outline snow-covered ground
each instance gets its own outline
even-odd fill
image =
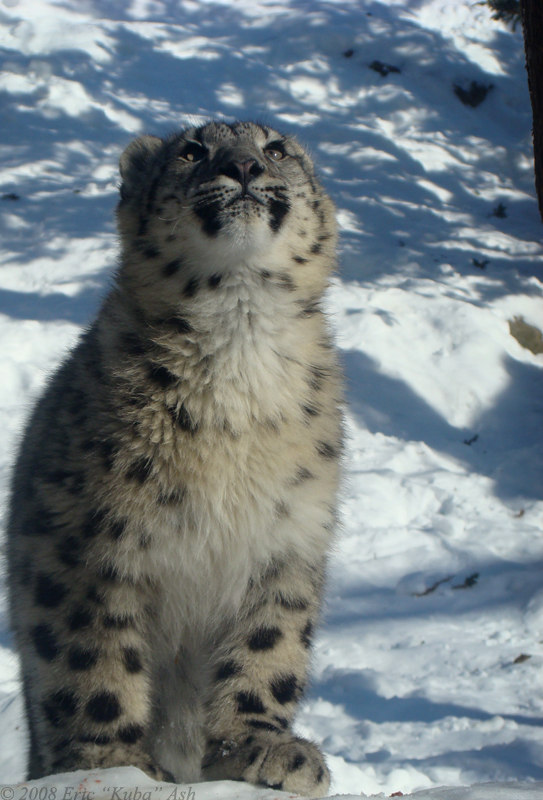
[[[187,785],[178,785],[155,782],[138,769],[127,767],[90,772],[80,771],[59,776],[55,776],[14,786],[0,784],[0,799],[5,800],[93,800],[293,800],[299,797],[285,792],[255,787],[242,782],[221,781]],[[418,800],[541,800],[541,783],[516,782],[492,782],[464,787],[440,787],[404,795]],[[352,794],[335,795],[325,800],[357,800],[371,796],[357,793]],[[382,792],[371,797],[386,797]],[[401,791],[390,796],[402,796]]]
[[[254,118],[298,135],[314,155],[323,181],[336,203],[342,232],[341,269],[328,298],[348,376],[348,452],[344,498],[344,532],[333,561],[325,622],[315,652],[313,685],[299,717],[298,729],[322,742],[334,775],[334,793],[395,793],[494,781],[525,781],[523,785],[423,792],[421,798],[523,798],[543,791],[543,752],[543,354],[533,354],[510,335],[510,321],[543,327],[543,228],[534,198],[529,107],[521,34],[491,20],[489,10],[472,0],[63,0],[2,0],[0,7],[0,113],[2,118],[0,181],[0,486],[2,511],[17,437],[31,402],[98,305],[117,255],[113,220],[119,153],[132,136],[145,131],[161,135],[187,122],[211,117]],[[0,606],[0,783],[22,780],[26,739],[17,674],[3,602]],[[226,783],[199,788],[195,799],[281,797]],[[474,81],[490,90],[479,105],[462,104]],[[142,782],[130,769],[121,776],[125,786]]]

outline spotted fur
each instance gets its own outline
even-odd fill
[[[325,795],[330,777],[319,747],[292,734],[291,723],[308,681],[308,657],[322,595],[325,566],[335,526],[341,445],[341,378],[320,302],[336,258],[334,208],[318,183],[310,159],[294,139],[253,123],[212,123],[162,139],[146,135],[130,144],[120,159],[122,183],[117,214],[122,253],[115,283],[96,319],[52,380],[29,421],[14,471],[8,530],[10,613],[20,656],[30,738],[29,779],[65,770],[134,765],[155,777],[185,781],[230,778],[314,796]]]

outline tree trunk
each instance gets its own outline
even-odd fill
[[[534,151],[535,183],[541,217],[543,222],[543,0],[521,0],[520,4],[526,56],[526,65],[528,76],[528,82],[533,114],[533,139]]]

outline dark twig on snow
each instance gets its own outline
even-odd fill
[[[476,81],[472,80],[469,89],[465,89],[458,84],[453,84],[454,92],[464,105],[468,105],[472,107],[476,107],[482,103],[486,97],[489,91],[493,88],[492,84],[488,85],[480,84]]]
[[[390,64],[384,63],[378,60],[374,60],[369,66],[369,68],[379,73],[383,77],[387,76],[390,73],[401,73],[400,68]]]

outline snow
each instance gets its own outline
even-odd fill
[[[213,117],[257,119],[298,135],[315,157],[322,180],[336,203],[341,230],[341,269],[330,290],[328,303],[348,378],[347,447],[342,534],[333,557],[324,623],[315,649],[312,687],[298,717],[297,730],[323,743],[333,774],[333,793],[389,796],[396,792],[440,800],[536,797],[543,793],[543,532],[543,355],[527,351],[509,332],[514,317],[541,328],[543,316],[543,232],[534,195],[530,112],[521,35],[492,20],[486,7],[467,0],[115,0],[3,0],[0,10],[0,109],[4,123],[0,154],[0,364],[0,505],[4,515],[8,477],[18,436],[33,399],[94,312],[108,285],[117,252],[113,221],[119,152],[139,132],[165,134],[181,125]],[[0,604],[0,781],[12,787],[23,778],[26,740],[18,675],[2,600]],[[127,800],[191,800],[187,788],[157,784],[133,768],[60,776],[38,782],[70,800],[66,787],[97,792],[76,800],[116,800],[106,788],[125,786]],[[225,782],[192,786],[197,800],[283,798],[283,793]],[[479,106],[462,105],[452,86],[469,90],[472,80],[490,89]],[[377,61],[401,70],[383,75],[369,67]],[[26,800],[22,787],[0,796],[1,800]],[[152,796],[138,799],[133,787],[146,788]]]
[[[65,800],[291,800],[297,796],[285,792],[251,786],[243,783],[227,781],[179,785],[155,782],[138,769],[125,767],[87,772],[81,771],[55,776],[14,786],[0,784],[0,797],[4,800],[54,800],[61,798]],[[409,796],[421,800],[529,800],[541,796],[538,784],[517,781],[513,783],[498,783],[492,782],[464,787],[444,787],[421,791]],[[386,797],[383,793],[367,795],[359,792],[352,794],[332,795],[329,800],[359,800],[366,797]],[[398,791],[394,796],[402,796]]]

